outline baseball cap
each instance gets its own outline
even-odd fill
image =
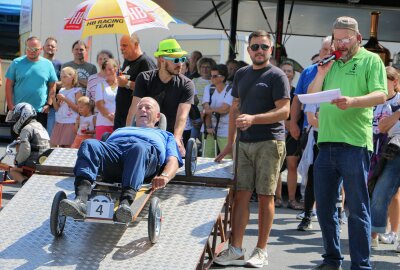
[[[175,55],[173,56],[180,57],[187,54],[187,52],[183,50],[182,49],[178,42],[174,39],[168,39],[160,41],[157,51],[154,54],[155,57],[166,56]]]
[[[358,25],[357,21],[353,18],[345,16],[343,16],[336,19],[333,25],[333,29],[346,29],[355,31],[355,32],[359,33]]]

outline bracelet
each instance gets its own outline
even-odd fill
[[[50,107],[52,105],[48,103],[47,103],[43,106],[47,106],[46,105]]]

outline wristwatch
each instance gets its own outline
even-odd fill
[[[125,88],[130,89],[131,89],[131,83],[133,82],[128,80],[127,84],[126,84]]]
[[[169,177],[168,173],[161,173],[161,177],[162,176],[169,178],[167,179],[170,180]]]

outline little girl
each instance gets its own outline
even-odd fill
[[[76,119],[75,125],[74,129],[76,134],[77,134],[71,148],[79,148],[83,141],[90,138],[94,138],[96,122],[96,116],[93,114],[94,110],[94,104],[88,96],[83,96],[78,99],[78,111],[80,115]]]
[[[56,123],[53,130],[51,135],[50,142],[51,146],[70,147],[73,142],[75,138],[76,133],[74,130],[75,122],[78,115],[77,111],[78,111],[77,101],[82,95],[81,88],[76,87],[78,82],[78,78],[77,71],[70,67],[64,67],[61,72],[61,80],[63,88],[59,92],[56,96],[52,95],[54,108],[56,111]]]

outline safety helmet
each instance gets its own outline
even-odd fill
[[[19,134],[21,130],[31,119],[35,118],[37,114],[35,108],[34,110],[33,106],[28,103],[23,102],[16,105],[13,111],[7,115],[7,117],[6,122],[13,123],[15,123],[13,129],[16,134]]]
[[[187,52],[183,50],[182,49],[178,42],[174,39],[166,39],[161,41],[160,42],[157,50],[154,54],[155,58],[156,57],[168,56],[173,55],[177,57],[182,57],[183,55],[187,55]]]

